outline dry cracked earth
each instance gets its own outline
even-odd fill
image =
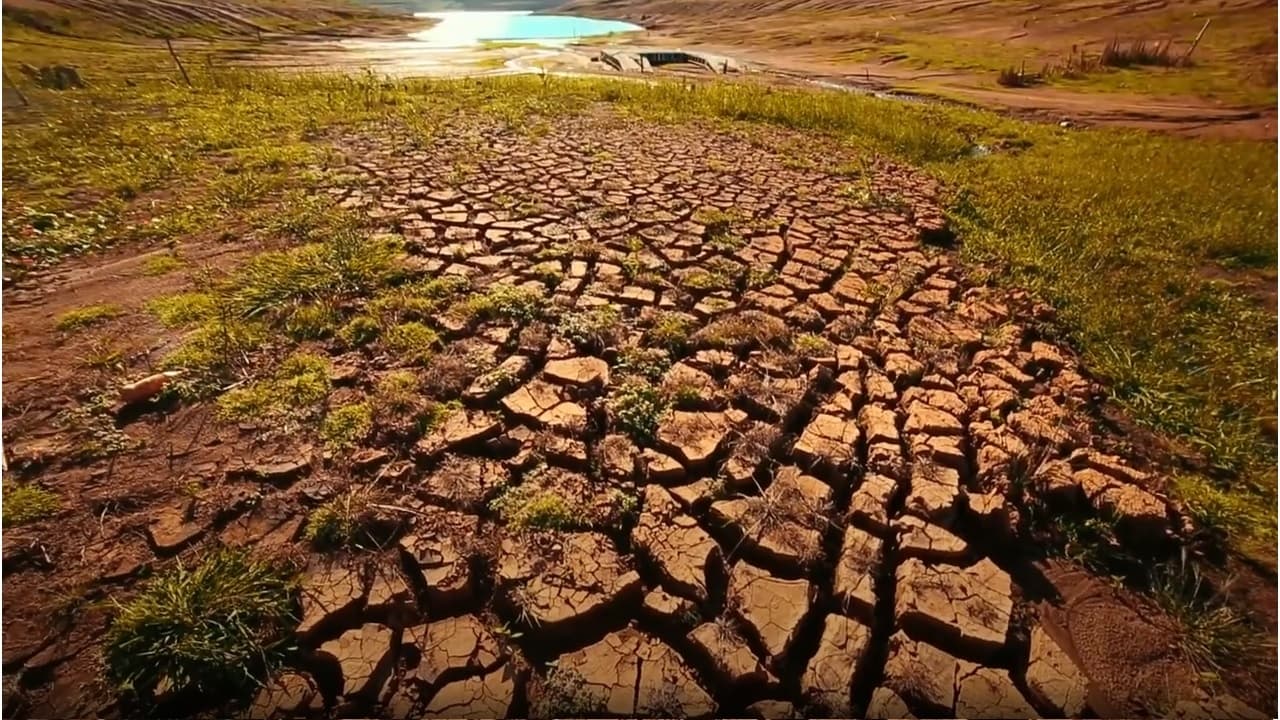
[[[81,578],[88,597],[109,597],[136,585],[145,572],[214,543],[304,552],[299,659],[269,682],[243,715],[260,719],[322,715],[480,717],[539,715],[681,716],[1068,717],[1141,713],[1157,698],[1182,716],[1256,716],[1231,697],[1207,703],[1157,615],[1111,585],[1057,562],[1034,562],[1028,507],[1074,516],[1112,515],[1125,546],[1155,555],[1175,545],[1185,522],[1161,492],[1164,479],[1097,427],[1097,390],[1068,350],[1038,336],[1051,311],[1022,294],[975,283],[942,245],[949,241],[932,179],[878,160],[857,180],[820,172],[802,156],[831,165],[834,151],[776,131],[649,125],[600,110],[521,134],[491,123],[445,134],[423,148],[372,133],[340,137],[348,179],[327,192],[404,235],[414,273],[466,275],[474,286],[527,285],[564,312],[616,306],[625,322],[609,343],[574,343],[553,324],[435,320],[438,331],[475,369],[456,391],[461,407],[424,437],[330,454],[304,434],[218,423],[199,405],[127,425],[144,449],[85,467],[49,459],[35,471],[46,484],[79,497],[82,509],[49,521],[84,531],[80,542],[34,550],[48,524],[6,531],[4,668],[8,688],[23,687],[23,714],[46,717],[112,711],[99,679],[98,646],[111,612],[99,603],[67,618],[49,612],[48,577],[61,571]],[[385,493],[399,521],[383,551],[320,553],[300,548],[308,510],[341,492],[373,485]],[[616,399],[635,371],[623,346],[650,347],[658,313],[682,313],[695,330],[653,382],[677,400],[640,445],[620,430]],[[490,502],[516,484],[554,492],[576,509],[573,530],[522,529],[503,522]],[[331,344],[336,398],[362,398],[397,361],[375,350],[347,351]],[[16,459],[36,452],[20,435],[9,442]],[[199,491],[175,495],[175,479]]]

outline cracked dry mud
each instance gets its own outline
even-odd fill
[[[615,305],[627,328],[606,347],[581,348],[551,328],[540,337],[514,322],[461,323],[437,317],[443,337],[491,360],[458,395],[464,407],[413,444],[329,457],[297,438],[234,428],[212,429],[184,455],[121,457],[115,473],[156,473],[255,492],[256,506],[225,511],[212,489],[177,507],[155,490],[103,526],[123,538],[90,551],[98,584],[131,585],[141,569],[216,537],[233,544],[297,548],[306,506],[373,475],[413,514],[382,553],[312,555],[302,582],[300,661],[277,674],[242,715],[261,718],[316,716],[327,711],[395,717],[499,717],[529,712],[703,717],[714,714],[1010,717],[1135,711],[1155,680],[1115,666],[1128,655],[1095,638],[1125,632],[1106,608],[1075,615],[1068,597],[1057,621],[1039,620],[1050,601],[1028,578],[1037,573],[1004,541],[1024,531],[1019,510],[1030,496],[1062,512],[1115,514],[1125,541],[1147,549],[1171,542],[1182,521],[1161,493],[1163,479],[1112,453],[1108,438],[1090,432],[1095,389],[1067,350],[1042,341],[1032,329],[1050,311],[1020,293],[976,285],[934,240],[946,237],[934,181],[880,160],[864,169],[865,192],[850,192],[851,180],[795,163],[797,138],[783,132],[650,125],[597,109],[531,133],[464,121],[423,148],[371,133],[338,138],[352,181],[327,192],[403,234],[415,273],[466,276],[477,290],[505,283],[529,288],[565,311]],[[89,613],[65,630],[10,610],[6,604],[4,671],[22,679],[35,716],[100,710],[103,698],[83,689],[103,620]],[[657,383],[682,390],[643,448],[624,436],[610,410],[626,373],[618,347],[646,341],[658,312],[679,313],[696,331]],[[521,530],[504,524],[488,504],[506,488],[525,482],[583,507],[572,530]],[[347,386],[364,392],[393,358],[355,351],[334,358]],[[38,569],[6,576],[15,597],[42,598]],[[634,515],[612,513],[617,497],[635,499]],[[84,499],[98,503],[110,489],[89,484]],[[1182,669],[1176,658],[1148,657],[1158,667]],[[729,215],[728,229],[707,219],[713,209]],[[75,483],[84,469],[50,468]],[[127,540],[141,526],[145,543]]]

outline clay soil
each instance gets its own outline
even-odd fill
[[[55,517],[4,531],[4,708],[18,718],[128,714],[104,682],[100,645],[115,599],[128,600],[150,575],[223,544],[294,557],[303,568],[298,633],[301,651],[238,715],[249,717],[387,716],[494,717],[536,715],[691,716],[1044,717],[1183,713],[1187,717],[1263,717],[1275,687],[1241,684],[1202,695],[1170,621],[1138,598],[1074,567],[1041,562],[1031,507],[1070,517],[1115,516],[1120,543],[1153,560],[1175,552],[1184,521],[1166,499],[1162,473],[1106,451],[1113,439],[1093,432],[1097,392],[1068,349],[1037,337],[1034,323],[1053,312],[1020,293],[974,283],[950,253],[935,182],[908,168],[870,158],[865,194],[777,149],[803,147],[828,161],[843,151],[779,131],[645,125],[601,107],[527,134],[485,119],[462,117],[423,148],[385,132],[354,132],[330,139],[348,180],[323,192],[405,237],[411,273],[467,277],[475,290],[515,284],[546,298],[561,314],[613,307],[623,322],[604,342],[576,342],[552,322],[435,322],[446,348],[473,360],[436,397],[461,404],[427,435],[371,439],[354,451],[328,452],[310,431],[218,421],[210,403],[149,408],[114,419],[132,447],[105,460],[77,461],[57,417],[107,380],[73,366],[96,343],[127,338],[129,374],[138,375],[179,340],[140,310],[148,299],[184,288],[185,281],[145,277],[143,248],[69,262],[55,273],[5,290],[4,437],[10,472],[65,499]],[[650,347],[659,312],[686,318],[693,332],[652,382],[676,397],[649,438],[626,435],[616,408],[637,374],[632,346]],[[376,489],[396,523],[381,550],[318,552],[301,538],[315,507],[346,492]],[[425,381],[429,371],[379,349],[314,343],[333,363],[333,406],[370,395],[379,378],[402,366]],[[557,495],[576,509],[569,526],[546,530],[505,521],[492,499],[523,486]],[[187,258],[226,268],[257,249],[212,229],[183,243]],[[125,315],[71,336],[55,331],[53,320],[67,310],[103,300],[124,305]]]

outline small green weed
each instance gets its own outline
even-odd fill
[[[320,428],[320,434],[327,447],[334,450],[344,450],[355,446],[367,438],[373,427],[373,415],[368,403],[354,403],[331,410],[326,416]]]
[[[365,488],[354,488],[337,496],[314,510],[309,517],[304,533],[305,539],[321,549],[349,547],[361,549],[374,549],[384,546],[394,529],[391,520],[376,506],[382,498],[375,493]]]
[[[57,495],[36,485],[24,484],[6,484],[3,488],[3,509],[2,518],[4,527],[12,527],[27,524],[54,515],[60,508],[60,501]]]
[[[210,319],[216,312],[216,300],[213,295],[203,292],[189,292],[154,298],[147,303],[146,308],[165,328],[176,328],[190,325]]]
[[[170,254],[163,254],[150,257],[143,265],[143,274],[150,277],[162,276],[181,268],[185,264],[177,257]]]
[[[56,322],[56,328],[63,332],[70,332],[99,324],[120,316],[124,312],[119,306],[112,304],[100,304],[79,308],[60,315]]]
[[[414,364],[425,364],[430,360],[440,343],[440,338],[434,330],[419,322],[408,322],[391,327],[382,334],[382,341],[389,351],[402,360]]]
[[[621,311],[613,305],[602,305],[586,309],[567,312],[561,318],[557,329],[561,335],[579,347],[589,351],[598,352],[618,341],[625,328]]]
[[[578,526],[582,523],[583,509],[550,489],[539,488],[527,483],[507,488],[491,502],[490,506],[508,526],[518,530],[542,529],[547,530],[567,530]]]
[[[609,404],[610,414],[614,425],[629,436],[639,445],[645,445],[651,442],[657,430],[660,419],[668,406],[668,401],[656,387],[649,383],[640,381],[630,381],[625,383],[611,395]]]
[[[380,331],[380,325],[376,319],[367,315],[357,315],[345,324],[338,332],[338,338],[348,347],[359,347],[367,344],[378,338]]]
[[[312,412],[327,397],[330,387],[328,359],[314,354],[299,351],[282,362],[272,378],[229,391],[219,398],[217,403],[219,418],[230,421],[253,420]]]

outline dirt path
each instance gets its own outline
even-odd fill
[[[301,659],[260,694],[248,717],[311,717],[327,706],[344,715],[502,717],[534,713],[790,716],[795,710],[903,718],[907,713],[986,718],[1137,712],[1198,702],[1192,670],[1170,645],[1158,615],[1122,593],[1072,590],[1092,583],[1037,565],[1027,548],[1030,503],[1070,517],[1114,512],[1125,545],[1159,555],[1183,522],[1162,496],[1163,478],[1101,451],[1113,439],[1090,434],[1094,390],[1068,351],[1037,339],[1031,322],[1049,311],[1017,294],[975,285],[937,243],[946,241],[934,183],[906,168],[875,162],[860,181],[807,170],[806,157],[830,159],[831,149],[776,130],[741,137],[709,128],[648,126],[601,111],[526,134],[488,125],[475,134],[446,133],[424,151],[381,136],[349,135],[338,144],[360,182],[331,191],[344,202],[401,229],[418,273],[466,275],[476,287],[518,283],[548,294],[566,312],[613,306],[624,319],[617,337],[592,350],[543,325],[439,323],[450,346],[502,368],[461,390],[462,409],[418,441],[327,454],[301,433],[216,423],[204,405],[143,417],[122,428],[141,448],[84,465],[52,451],[49,416],[85,382],[63,372],[24,380],[24,407],[5,406],[7,448],[28,477],[72,500],[52,519],[5,532],[4,668],[10,700],[29,718],[114,712],[96,649],[110,613],[97,599],[127,595],[145,573],[218,542],[302,554],[309,565],[302,584]],[[65,352],[47,322],[62,307],[116,295],[132,307],[155,291],[118,257],[68,273],[61,291],[32,298],[6,318],[5,385]],[[620,431],[615,409],[636,370],[617,350],[632,340],[651,347],[656,313],[687,318],[695,333],[657,380],[679,398],[642,449]],[[299,539],[309,509],[341,492],[377,486],[404,518],[392,546],[380,553],[317,554]],[[552,491],[577,509],[574,530],[520,530],[493,510],[491,499],[511,486]],[[338,400],[365,397],[395,358],[321,344],[333,357]],[[132,314],[94,331],[97,337],[146,336],[150,326]]]

